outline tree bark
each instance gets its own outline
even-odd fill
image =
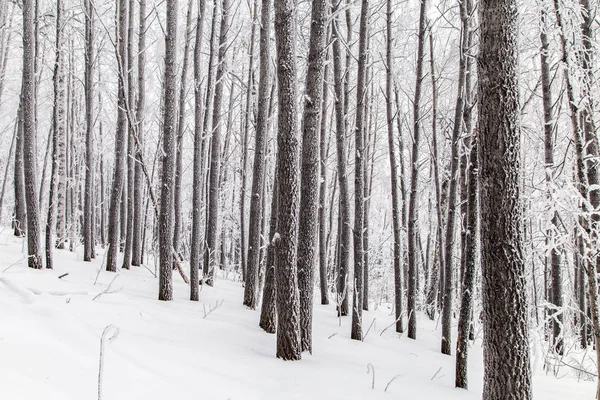
[[[278,116],[278,185],[275,189],[278,197],[276,244],[276,251],[277,319],[277,357],[286,360],[299,360],[301,356],[297,259],[298,223],[300,192],[300,178],[299,174],[300,158],[299,150],[300,140],[298,125],[296,45],[295,0],[280,0],[275,3],[275,31],[276,43],[279,111]]]
[[[422,90],[424,53],[427,25],[427,19],[426,15],[427,5],[427,0],[421,0],[418,40],[417,65],[415,91],[413,103],[413,140],[410,193],[407,218],[408,230],[408,310],[409,315],[408,328],[408,337],[412,339],[416,339],[417,331],[417,311],[416,306],[418,271],[417,247],[417,205],[416,203],[418,183],[418,166],[421,122],[420,103]]]
[[[481,211],[484,344],[484,400],[507,399],[532,399],[529,346],[526,280],[522,238],[522,217],[520,163],[520,113],[518,89],[518,13],[516,0],[482,0],[479,7],[480,25],[480,52],[478,62],[479,90],[479,115],[481,154]]]
[[[160,262],[159,285],[159,300],[171,301],[173,297],[172,272],[173,262],[173,210],[174,171],[177,113],[176,85],[177,33],[178,0],[167,0],[167,23],[165,41],[164,109],[163,120],[163,151],[161,189],[161,200],[159,220],[159,242]]]
[[[94,223],[93,219],[94,199],[93,195],[94,183],[94,124],[93,120],[94,104],[93,75],[94,53],[94,44],[95,36],[93,0],[84,0],[85,12],[85,79],[86,145],[86,166],[84,200],[84,224],[83,231],[84,253],[84,261],[91,261],[94,255],[93,229]]]
[[[23,12],[23,31],[22,35],[23,43],[22,99],[23,127],[23,164],[25,188],[25,196],[27,219],[28,266],[35,269],[41,269],[43,265],[40,244],[40,226],[36,178],[37,174],[36,161],[36,141],[37,133],[35,129],[35,78],[34,55],[37,38],[34,34],[34,7],[33,0],[24,0],[22,8]]]
[[[270,45],[272,0],[263,0],[261,10],[259,72],[258,104],[256,118],[255,141],[255,147],[250,207],[247,266],[245,276],[244,304],[252,309],[256,308],[258,304],[258,287],[260,244],[260,232],[262,224],[263,214],[261,195],[265,179],[265,160],[268,136],[268,117],[271,87],[271,55]],[[267,262],[267,269],[273,265]],[[271,272],[267,270],[268,275]]]

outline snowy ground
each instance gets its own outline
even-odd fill
[[[200,302],[188,302],[189,290],[178,274],[174,276],[175,300],[169,303],[157,301],[157,279],[144,267],[116,273],[98,272],[102,262],[102,254],[91,263],[82,263],[81,247],[75,252],[55,251],[55,270],[34,271],[26,268],[24,240],[12,237],[5,228],[0,234],[0,399],[84,400],[97,398],[98,367],[100,338],[105,327],[113,323],[120,331],[119,336],[105,347],[103,399],[345,399],[481,399],[483,371],[481,341],[476,341],[470,356],[470,391],[454,389],[454,358],[439,353],[440,329],[425,319],[420,320],[417,342],[398,335],[390,328],[382,334],[382,330],[393,322],[388,310],[381,309],[364,314],[365,331],[376,317],[374,326],[363,343],[349,340],[349,317],[343,319],[341,328],[333,306],[315,305],[314,340],[314,355],[305,354],[300,362],[285,362],[275,358],[275,336],[264,333],[258,326],[259,312],[246,309],[241,303],[243,292],[240,283],[220,279],[214,288],[203,288]],[[558,378],[542,370],[541,352],[534,345],[534,394],[537,399],[594,399],[595,382],[580,380],[565,367],[559,370]],[[370,362],[375,370],[374,389],[371,389],[373,375],[366,372]],[[203,318],[218,301],[223,305]],[[96,297],[110,286],[108,292]]]

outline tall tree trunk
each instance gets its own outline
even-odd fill
[[[298,283],[300,298],[300,315],[301,343],[302,351],[308,351],[312,354],[312,326],[314,287],[314,272],[318,258],[319,199],[320,125],[323,91],[324,66],[326,53],[325,42],[327,31],[327,0],[313,0],[312,5],[311,27],[309,43],[308,66],[303,115],[303,128],[301,174],[300,215],[298,241]]]
[[[0,222],[2,221],[3,209],[3,204],[6,186],[8,179],[8,175],[10,167],[10,160],[12,159],[15,145],[17,139],[19,122],[18,124],[18,116],[15,122],[11,143],[6,161],[4,175],[2,183],[2,187],[0,190]]]
[[[127,55],[127,0],[118,0],[118,25],[116,53],[118,68],[118,99],[117,103],[118,109],[116,134],[115,143],[115,156],[113,178],[110,200],[110,205],[108,219],[108,247],[106,269],[107,271],[116,272],[118,251],[120,239],[119,233],[120,223],[119,225],[121,201],[123,193],[125,166],[127,131],[126,90],[127,78],[127,67],[126,63]]]
[[[340,244],[339,259],[339,272],[337,278],[337,297],[338,313],[343,316],[348,315],[348,276],[350,260],[351,242],[350,209],[349,191],[348,187],[347,176],[346,133],[344,106],[344,97],[341,53],[341,35],[339,25],[339,16],[338,14],[341,0],[338,0],[333,10],[334,17],[332,23],[333,45],[334,77],[336,122],[337,175],[340,189],[339,196],[340,208],[339,213],[340,223],[338,228]]]
[[[483,293],[484,355],[484,380],[483,399],[490,400],[511,398],[532,399],[529,345],[526,279],[522,238],[522,205],[520,201],[520,117],[518,75],[518,13],[516,0],[482,0],[479,7],[480,25],[480,51],[478,63],[478,83],[481,169],[481,224]]]
[[[202,93],[201,88],[202,72],[201,68],[202,42],[202,38],[205,15],[206,0],[200,0],[197,17],[196,32],[194,54],[194,93],[195,97],[194,120],[194,148],[193,171],[193,193],[192,226],[192,233],[190,255],[190,300],[195,301],[199,301],[199,270],[201,267],[200,239],[201,233],[201,215],[202,189],[203,159],[202,148],[203,136],[202,113]]]
[[[323,89],[320,130],[320,174],[319,207],[319,268],[320,286],[321,304],[325,305],[329,304],[329,296],[327,270],[328,266],[328,257],[327,234],[331,231],[327,229],[327,215],[326,211],[327,195],[327,162],[328,154],[327,150],[328,134],[328,93],[329,65],[326,59],[323,81]],[[330,38],[330,28],[328,31],[327,42]],[[325,49],[327,58],[329,53]]]
[[[365,150],[364,139],[364,131],[365,101],[367,88],[366,81],[367,43],[368,0],[362,0],[361,7],[359,41],[359,51],[357,81],[357,93],[355,135],[355,177],[354,182],[355,194],[353,243],[354,247],[354,288],[352,322],[351,339],[362,340],[362,310],[364,254],[363,252],[364,240],[364,174],[365,158],[363,154]]]
[[[19,106],[17,114],[17,131],[16,135],[14,169],[14,175],[13,179],[14,183],[14,214],[12,223],[14,235],[18,237],[24,236],[27,226],[25,195],[25,191],[23,159],[23,144],[24,140],[23,131],[23,93],[21,93]]]
[[[540,34],[541,46],[540,58],[541,64],[542,93],[544,113],[544,150],[545,172],[548,193],[547,193],[552,215],[547,234],[547,244],[550,253],[552,298],[550,300],[554,307],[552,311],[556,316],[552,322],[553,330],[553,348],[558,355],[563,353],[562,327],[563,323],[562,309],[562,286],[561,251],[557,244],[558,228],[558,213],[554,205],[552,184],[554,179],[554,159],[553,155],[555,126],[553,110],[550,65],[548,60],[549,54],[549,39],[547,33],[547,12],[542,6],[541,15],[541,30]]]
[[[392,0],[387,0],[386,9],[386,79],[386,107],[389,155],[392,198],[392,216],[394,243],[393,248],[394,290],[394,296],[395,316],[396,320],[395,327],[396,332],[402,333],[404,330],[402,318],[403,308],[402,294],[403,292],[402,256],[401,229],[402,225],[400,209],[400,197],[398,179],[398,163],[395,149],[394,136],[394,116],[392,102],[392,84],[393,74],[392,70],[393,62],[392,51],[393,47],[392,42],[392,21],[393,15]]]
[[[418,186],[418,166],[421,124],[421,119],[420,106],[423,78],[424,78],[423,69],[425,43],[427,27],[427,19],[426,15],[427,5],[427,0],[421,0],[420,11],[420,17],[418,35],[418,47],[415,91],[413,103],[413,140],[410,193],[407,219],[408,229],[408,263],[409,267],[408,276],[408,310],[409,315],[408,328],[408,337],[412,339],[416,339],[417,331],[417,311],[416,306],[418,271],[417,247],[417,206],[416,202],[418,194],[417,190]]]
[[[275,189],[278,197],[276,252],[277,317],[277,357],[286,360],[299,360],[301,356],[297,259],[298,225],[300,190],[300,178],[299,174],[300,156],[299,150],[300,138],[298,127],[296,44],[296,13],[294,0],[280,0],[275,3],[275,32],[277,53],[278,101],[279,110],[278,117],[278,185]]]
[[[258,11],[258,0],[254,0],[254,4],[252,12],[252,25],[249,49],[249,58],[248,75],[246,91],[246,104],[243,123],[242,152],[242,165],[241,170],[242,180],[242,184],[240,196],[240,241],[241,263],[242,278],[245,282],[247,288],[248,280],[246,277],[248,260],[250,256],[250,249],[247,249],[246,232],[246,201],[247,179],[247,166],[249,149],[248,142],[250,131],[250,120],[253,104],[254,75],[255,39],[256,22]],[[262,13],[261,16],[261,52],[263,47],[262,36],[262,32],[265,28],[265,24],[262,20]],[[246,290],[245,288],[244,299],[244,304],[254,309],[256,305],[246,304]],[[254,222],[261,226],[263,225],[260,220],[251,220],[250,227]],[[268,37],[265,46],[270,47],[270,37]],[[252,288],[257,298],[256,283]],[[259,194],[253,191],[251,196]],[[260,151],[257,146],[254,151]],[[268,31],[270,35],[270,26],[268,26]],[[267,107],[268,102],[262,106]],[[272,10],[269,4],[268,10]],[[270,60],[266,62],[268,67]],[[262,64],[262,53],[260,63]],[[253,184],[255,179],[253,174]],[[254,252],[259,251],[254,248]],[[254,269],[259,269],[256,265]],[[264,10],[265,5],[261,6]],[[253,276],[251,279],[256,281]],[[261,112],[260,108],[257,113]]]
[[[138,41],[138,87],[135,122],[136,122],[137,142],[135,146],[134,194],[133,203],[133,215],[132,249],[131,264],[134,266],[141,266],[143,257],[143,242],[142,221],[143,217],[142,202],[144,191],[142,184],[143,174],[141,160],[141,156],[143,152],[144,139],[142,135],[144,131],[145,107],[146,102],[145,85],[146,42],[146,21],[147,17],[146,12],[146,0],[139,0],[139,18]]]
[[[159,242],[160,262],[159,285],[159,300],[171,301],[173,297],[172,275],[173,257],[173,212],[174,168],[176,132],[177,114],[176,115],[177,105],[176,93],[177,25],[178,0],[167,0],[167,23],[165,41],[164,110],[163,119],[163,151],[161,189],[161,199],[159,221]]]
[[[33,0],[23,0],[23,31],[22,35],[23,41],[22,103],[23,123],[23,164],[25,187],[25,196],[27,219],[28,263],[30,268],[41,269],[43,264],[40,243],[40,224],[36,178],[37,174],[36,161],[36,141],[37,133],[35,129],[35,78],[34,57],[35,43],[38,39],[34,34],[34,7]]]
[[[176,254],[179,256],[181,251],[182,223],[182,210],[181,189],[183,173],[183,151],[184,135],[185,113],[187,86],[188,64],[192,31],[192,1],[188,1],[188,9],[186,19],[186,30],[183,54],[183,60],[180,84],[177,127],[176,146],[176,159],[174,205],[174,236],[173,243]]]
[[[252,309],[256,308],[258,304],[258,288],[260,241],[260,232],[262,224],[263,214],[261,195],[265,179],[265,162],[268,134],[268,119],[271,85],[271,70],[270,66],[271,60],[270,42],[271,30],[271,18],[272,4],[271,0],[263,0],[261,11],[260,46],[258,103],[256,119],[255,146],[252,187],[250,202],[250,210],[247,265],[245,275],[244,304]],[[271,264],[267,263],[267,269],[271,268]],[[242,253],[244,248],[242,243]],[[241,243],[244,240],[242,236]]]
[[[215,93],[213,109],[213,118],[211,140],[210,171],[210,183],[207,228],[207,238],[208,266],[209,268],[206,282],[209,286],[213,286],[214,276],[219,264],[218,245],[220,226],[219,227],[220,197],[220,187],[219,183],[221,158],[221,105],[226,65],[227,35],[229,27],[229,0],[223,0],[220,31],[219,38],[219,46],[215,84]]]
[[[274,172],[274,177],[273,190],[271,204],[271,210],[268,241],[267,256],[265,269],[265,281],[263,291],[261,313],[259,326],[268,333],[275,333],[277,326],[277,305],[276,300],[277,292],[277,288],[275,280],[276,270],[276,258],[275,254],[276,250],[274,241],[277,230],[278,200],[278,194],[277,190],[278,184],[278,167]]]
[[[454,270],[453,265],[455,244],[454,239],[457,204],[456,205],[459,178],[458,174],[460,162],[459,153],[463,116],[466,72],[466,60],[468,48],[468,19],[466,5],[466,1],[460,1],[462,28],[457,94],[451,145],[449,201],[445,240],[444,289],[442,323],[441,353],[450,355],[452,346],[451,329],[453,298],[453,282]]]
[[[64,151],[65,133],[65,72],[63,56],[64,49],[63,44],[64,20],[63,22],[64,6],[62,0],[57,0],[56,5],[56,50],[53,80],[54,92],[53,122],[52,159],[52,167],[48,211],[46,225],[45,249],[46,253],[46,268],[53,269],[53,263],[52,250],[54,246],[53,241],[54,223],[56,207],[56,191],[58,186],[59,172],[59,152],[61,143]]]
[[[93,228],[94,224],[93,217],[94,203],[93,199],[94,179],[94,124],[93,120],[94,104],[93,77],[94,51],[94,44],[95,36],[93,0],[84,0],[85,12],[85,86],[86,152],[86,166],[84,200],[84,225],[83,229],[84,255],[84,261],[90,261],[94,255]]]
[[[468,363],[469,337],[472,326],[473,300],[475,292],[476,258],[477,246],[478,208],[477,198],[478,182],[478,152],[477,137],[475,133],[472,136],[468,182],[468,199],[466,229],[466,240],[465,247],[466,255],[461,287],[461,303],[458,327],[457,341],[455,386],[461,388],[467,389],[468,385],[467,364]]]

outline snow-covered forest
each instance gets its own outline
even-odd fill
[[[9,0],[0,0],[0,399],[164,399],[322,399],[408,398],[413,399],[600,399],[600,315],[598,275],[600,268],[599,68],[598,0]]]

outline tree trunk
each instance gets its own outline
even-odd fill
[[[58,186],[59,172],[59,153],[61,145],[64,151],[65,133],[65,72],[63,56],[63,36],[64,22],[63,20],[64,8],[62,0],[57,0],[56,5],[56,51],[53,80],[54,92],[53,122],[52,159],[52,165],[48,211],[46,225],[46,237],[45,241],[46,261],[46,268],[53,269],[53,263],[52,250],[54,246],[53,241],[54,223],[56,208],[56,191]]]
[[[207,226],[207,238],[208,266],[209,268],[206,282],[209,286],[213,285],[215,273],[219,263],[218,247],[219,229],[219,213],[220,209],[219,198],[220,188],[219,182],[221,158],[221,106],[226,64],[227,34],[229,27],[229,0],[223,0],[222,5],[222,11],[219,41],[219,46],[216,77],[215,80],[215,93],[213,109],[213,117],[211,141],[210,170],[210,184]]]
[[[127,53],[127,0],[119,0],[117,47],[116,52],[118,68],[118,106],[117,125],[115,143],[115,156],[113,178],[110,200],[110,205],[108,219],[108,246],[106,271],[116,272],[118,251],[120,239],[119,230],[120,225],[119,221],[120,217],[119,211],[121,207],[121,200],[123,193],[125,166],[127,131],[126,90],[127,77],[126,73],[127,69],[126,61]]]
[[[394,243],[393,246],[394,296],[395,316],[396,320],[395,327],[396,332],[402,333],[404,330],[402,318],[403,308],[403,304],[402,295],[403,291],[402,256],[401,229],[402,225],[400,209],[400,197],[398,181],[398,163],[396,155],[394,139],[394,116],[392,104],[392,68],[393,64],[392,49],[392,21],[393,15],[392,0],[387,0],[386,11],[387,16],[386,21],[386,107],[389,155],[392,198],[392,216]]]
[[[274,178],[273,191],[271,203],[271,211],[269,231],[269,235],[267,239],[268,244],[265,270],[265,281],[263,291],[261,313],[259,326],[268,333],[275,333],[277,325],[277,309],[276,304],[277,288],[275,280],[276,270],[276,258],[275,254],[276,250],[274,241],[277,230],[278,200],[278,193],[277,189],[278,185],[278,167],[274,172]]]
[[[298,283],[300,298],[300,315],[301,343],[302,351],[308,351],[312,354],[312,327],[314,283],[314,271],[318,260],[319,196],[320,121],[322,104],[324,68],[326,52],[325,43],[327,31],[327,0],[313,0],[312,5],[312,11],[307,74],[303,116],[303,131],[301,168],[300,221],[298,241]]]
[[[299,360],[301,356],[297,259],[298,225],[300,190],[300,178],[299,174],[300,156],[299,152],[300,140],[298,125],[296,45],[296,23],[295,0],[280,0],[275,3],[275,31],[276,43],[279,111],[278,116],[278,185],[275,189],[278,197],[276,244],[276,252],[277,320],[277,357],[286,360]]]
[[[145,90],[146,36],[146,0],[139,0],[139,18],[138,41],[138,89],[135,121],[137,125],[137,143],[135,146],[134,190],[132,248],[131,264],[134,266],[141,266],[143,257],[143,242],[142,221],[143,217],[142,202],[144,192],[142,184],[143,175],[141,160],[141,155],[143,152],[143,139],[145,112],[146,97]]]
[[[532,399],[529,346],[526,280],[522,238],[522,206],[520,200],[520,113],[518,89],[518,16],[516,0],[482,0],[479,7],[480,25],[480,51],[478,63],[479,89],[479,117],[481,154],[481,223],[483,296],[484,352],[484,379],[483,400],[512,399]]]
[[[338,228],[340,244],[339,259],[339,272],[337,278],[337,303],[338,313],[342,316],[348,315],[348,273],[350,260],[351,242],[350,211],[350,204],[347,177],[346,132],[344,106],[344,98],[343,81],[341,59],[342,55],[340,42],[341,36],[339,29],[339,17],[338,13],[341,0],[338,0],[333,10],[334,17],[332,23],[333,45],[334,77],[336,122],[337,176],[338,174],[338,183],[340,188],[339,195],[340,208],[339,213],[340,222]]]
[[[192,31],[192,1],[188,1],[188,9],[186,19],[186,30],[183,54],[183,60],[180,86],[178,112],[176,144],[176,159],[174,203],[174,234],[173,245],[177,256],[181,253],[182,222],[181,189],[183,170],[183,154],[184,132],[188,68],[188,64]]]
[[[417,238],[417,207],[416,200],[417,196],[419,147],[420,140],[421,120],[420,106],[422,86],[424,76],[423,71],[424,53],[427,25],[427,19],[426,15],[427,5],[427,0],[421,0],[418,39],[417,65],[415,91],[413,103],[413,141],[410,194],[409,201],[407,221],[408,227],[408,263],[409,267],[408,276],[408,310],[409,315],[408,328],[408,337],[416,340],[417,330],[416,300],[417,294],[418,265],[416,244]]]
[[[34,34],[34,7],[33,0],[23,0],[23,31],[22,35],[23,41],[22,104],[23,130],[23,162],[26,210],[27,218],[28,265],[32,268],[41,269],[43,264],[40,245],[40,227],[36,177],[37,173],[36,162],[36,141],[37,133],[35,129],[35,83],[34,50],[37,38]]]
[[[201,267],[200,238],[201,234],[201,215],[202,189],[203,159],[202,148],[203,136],[202,113],[202,99],[201,82],[202,78],[201,61],[202,50],[201,50],[206,1],[200,0],[197,19],[194,55],[194,93],[195,97],[194,120],[194,149],[193,172],[193,188],[192,233],[190,255],[190,300],[195,301],[199,301],[199,270]]]
[[[93,229],[94,224],[93,217],[93,210],[95,206],[93,201],[94,183],[94,124],[93,120],[94,104],[93,72],[94,56],[94,42],[95,38],[94,25],[94,13],[92,0],[84,0],[85,12],[85,78],[85,100],[86,104],[85,108],[86,116],[86,167],[84,201],[84,225],[83,229],[84,255],[84,261],[91,261],[94,254]]]
[[[461,287],[462,294],[457,336],[456,367],[455,386],[461,388],[468,389],[467,362],[468,364],[469,337],[472,326],[473,300],[475,292],[476,258],[477,247],[478,207],[477,199],[478,181],[478,153],[477,136],[473,133],[471,148],[468,182],[468,199],[466,229],[466,238],[465,247],[466,255]]]
[[[175,149],[177,116],[176,112],[177,106],[176,92],[177,24],[178,0],[167,0],[167,23],[165,41],[164,107],[163,122],[163,151],[161,189],[161,199],[159,221],[159,242],[160,262],[159,285],[159,300],[171,301],[173,297],[172,272],[173,262],[173,210],[174,172]]]
[[[271,18],[272,4],[271,0],[263,0],[261,12],[259,75],[258,103],[256,119],[254,164],[253,168],[252,189],[250,201],[250,210],[247,265],[245,275],[244,304],[252,309],[256,308],[258,304],[258,288],[260,241],[260,232],[262,224],[263,214],[261,195],[265,179],[265,162],[268,134],[268,116],[271,86],[271,70],[270,66],[271,60],[270,42],[271,30]],[[267,262],[267,275],[270,274],[269,268],[274,264]],[[244,240],[242,236],[241,243]],[[242,253],[244,249],[242,245]]]

